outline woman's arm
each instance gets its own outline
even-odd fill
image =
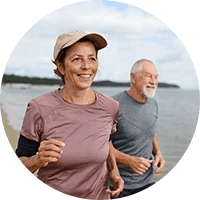
[[[21,161],[31,173],[35,173],[40,167],[41,169],[41,164],[39,159],[38,156],[39,155],[35,155],[33,156],[29,157],[31,158],[27,157],[21,157],[19,158]]]
[[[57,140],[47,140],[43,141],[40,143],[30,140],[21,135],[20,136],[20,137],[16,151],[16,153],[22,162],[27,168],[30,172],[35,173],[39,168],[47,166],[49,162],[55,162],[60,158],[62,153],[63,153],[62,147],[66,145],[64,143]]]
[[[109,142],[109,152],[107,160],[108,166],[110,173],[110,179],[112,183],[113,187],[114,185],[115,190],[111,191],[110,189],[107,189],[107,192],[113,197],[117,197],[123,190],[124,186],[124,182],[119,173],[118,167],[117,167],[115,155],[112,147],[112,142]]]
[[[16,150],[16,154],[25,166],[33,173],[34,173],[40,168],[39,163],[38,155],[36,155],[38,151],[38,149],[40,145],[40,143],[29,139],[25,137],[24,137],[21,133],[18,141],[18,145]]]

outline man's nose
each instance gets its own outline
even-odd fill
[[[151,84],[157,85],[158,84],[158,80],[157,77],[151,76],[150,83],[151,81]]]

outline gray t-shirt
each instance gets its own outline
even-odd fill
[[[149,159],[153,159],[152,150],[152,142],[153,136],[156,131],[156,124],[158,116],[158,108],[156,100],[150,97],[145,103],[140,103],[134,100],[130,97],[126,91],[123,92],[118,94],[112,97],[119,102],[120,106],[120,110],[118,118],[117,127],[117,132],[111,135],[111,137],[114,147],[118,149],[118,150],[127,154],[145,158]],[[125,189],[133,189],[140,188],[154,182],[153,165],[142,175],[139,175],[133,172],[129,167],[122,165],[118,165],[121,177],[122,177],[125,183]]]

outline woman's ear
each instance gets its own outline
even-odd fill
[[[55,63],[57,67],[57,68],[62,75],[64,76],[65,72],[65,69],[63,64],[62,64],[57,61]]]

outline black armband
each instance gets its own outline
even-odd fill
[[[20,136],[18,142],[18,146],[15,152],[17,153],[15,154],[19,157],[25,156],[26,157],[30,157],[34,155],[38,152],[38,149],[40,145],[40,143],[29,139],[20,134]]]

